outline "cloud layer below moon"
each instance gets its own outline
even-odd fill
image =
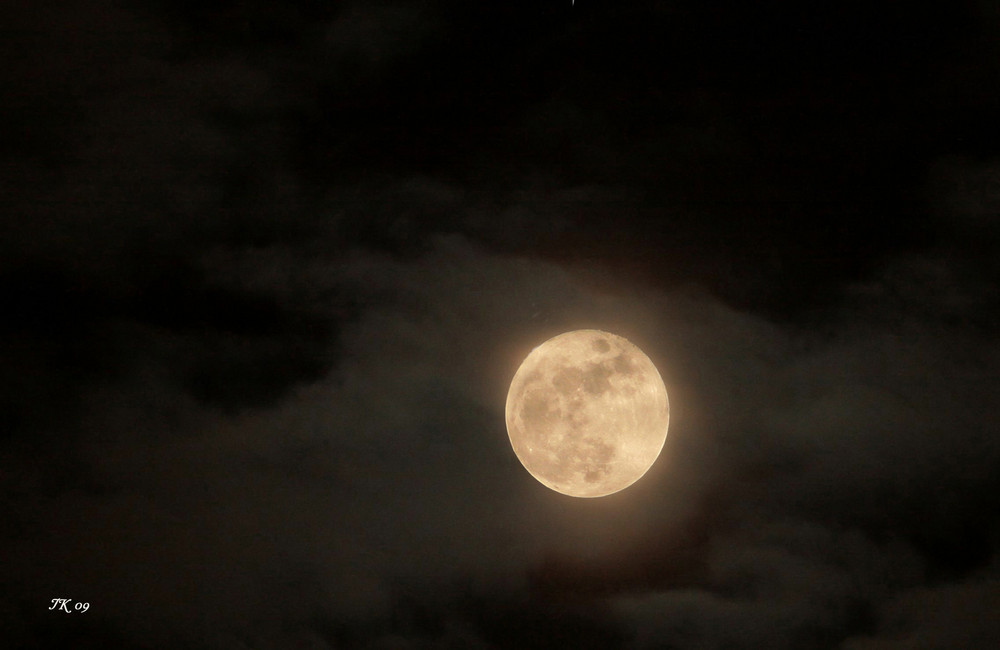
[[[880,296],[923,272],[908,261],[845,302],[820,328],[788,328],[731,308],[697,291],[599,290],[555,265],[488,253],[457,237],[437,239],[427,254],[408,262],[361,251],[342,261],[307,266],[275,249],[248,253],[246,281],[261,286],[307,278],[354,292],[362,308],[341,339],[346,355],[325,378],[304,384],[274,406],[234,415],[199,407],[151,374],[89,391],[78,451],[92,487],[83,491],[44,493],[45,477],[22,460],[5,480],[20,536],[5,543],[5,552],[26,560],[10,568],[15,592],[30,601],[67,589],[101,595],[100,619],[147,639],[168,639],[173,628],[208,634],[198,625],[211,610],[213,633],[235,640],[251,629],[272,640],[281,628],[317,635],[325,626],[392,631],[391,614],[413,590],[441,593],[441,631],[409,631],[442,639],[461,630],[487,644],[499,638],[477,613],[459,614],[450,598],[516,603],[534,593],[573,593],[615,607],[606,629],[628,629],[640,646],[672,634],[723,643],[728,630],[774,648],[833,643],[847,635],[878,636],[883,625],[914,634],[932,621],[906,618],[907,604],[989,584],[996,569],[984,563],[996,544],[975,531],[992,506],[998,448],[987,413],[997,347],[932,317],[900,327],[892,320],[907,303],[887,312]],[[507,379],[538,337],[586,324],[624,333],[657,358],[672,359],[664,375],[677,406],[663,457],[644,480],[617,496],[567,505],[523,473],[506,442],[502,408]]]

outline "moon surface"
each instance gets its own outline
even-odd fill
[[[546,341],[534,349],[521,364],[511,383],[506,404],[506,424],[513,450],[528,472],[547,487],[564,494],[577,497],[600,497],[620,491],[641,478],[657,458],[664,444],[669,424],[669,403],[666,389],[657,368],[641,350],[624,338],[600,330],[586,329],[564,333]]]

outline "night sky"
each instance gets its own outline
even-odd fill
[[[1000,648],[1000,342],[1000,4],[996,0],[884,1],[504,0],[326,0],[7,0],[0,9],[0,643],[12,649],[797,649],[882,650]],[[524,471],[508,441],[503,408],[512,375],[533,346],[577,327],[603,329],[631,339],[656,363],[670,393],[671,426],[660,460],[631,488],[601,499],[574,499],[549,490]]]

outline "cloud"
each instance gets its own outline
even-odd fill
[[[903,591],[882,606],[880,630],[877,634],[849,639],[843,645],[844,650],[888,650],[951,647],[973,648],[994,646],[1000,639],[1000,627],[994,614],[1000,602],[1000,586],[994,572],[976,575],[971,579],[954,584],[934,587],[921,587]]]
[[[407,55],[434,31],[435,27],[427,7],[419,7],[411,3],[397,2],[383,2],[372,5],[349,4],[335,20],[331,22],[326,32],[326,46],[339,53],[341,57],[353,57],[364,66],[365,71],[369,73],[391,63],[396,59]]]
[[[278,401],[231,414],[196,400],[153,369],[89,389],[77,449],[91,488],[28,496],[43,479],[26,465],[8,483],[23,536],[5,549],[26,561],[14,569],[16,594],[37,599],[69,588],[94,602],[95,614],[149,639],[179,628],[198,638],[211,626],[242,639],[251,632],[275,639],[283,625],[335,638],[315,621],[334,621],[343,629],[384,618],[405,591],[443,594],[432,615],[489,640],[482,620],[454,609],[462,593],[488,594],[486,601],[536,593],[545,602],[579,593],[595,608],[608,596],[618,604],[607,625],[633,629],[640,646],[675,633],[707,648],[719,643],[829,643],[862,628],[891,594],[918,586],[930,570],[964,571],[967,548],[944,543],[965,529],[968,542],[993,513],[989,501],[968,498],[990,481],[997,458],[986,404],[993,347],[934,325],[899,327],[854,306],[819,334],[784,326],[735,310],[696,290],[667,292],[591,281],[554,264],[488,251],[457,235],[432,238],[425,253],[407,258],[361,249],[333,258],[302,258],[281,247],[229,252],[208,264],[215,282],[280,297],[313,313],[336,313],[338,296],[350,295],[358,311],[338,333],[339,359],[320,379],[301,383]],[[526,351],[549,336],[574,327],[598,327],[621,333],[641,346],[661,367],[674,405],[671,430],[661,462],[627,493],[587,503],[548,493],[523,472],[506,443],[502,412],[507,382]],[[176,346],[173,335],[150,329],[143,346]],[[694,563],[686,574],[669,567],[671,553]],[[932,364],[946,383],[917,372]],[[61,537],[46,534],[58,520]]]

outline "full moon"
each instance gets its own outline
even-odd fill
[[[641,350],[624,338],[602,331],[589,329],[567,332],[542,343],[529,354],[513,377],[506,402],[506,424],[513,450],[528,472],[544,485],[558,492],[575,497],[599,497],[617,492],[631,485],[645,474],[662,450],[668,430],[669,406],[667,392],[657,368]]]

